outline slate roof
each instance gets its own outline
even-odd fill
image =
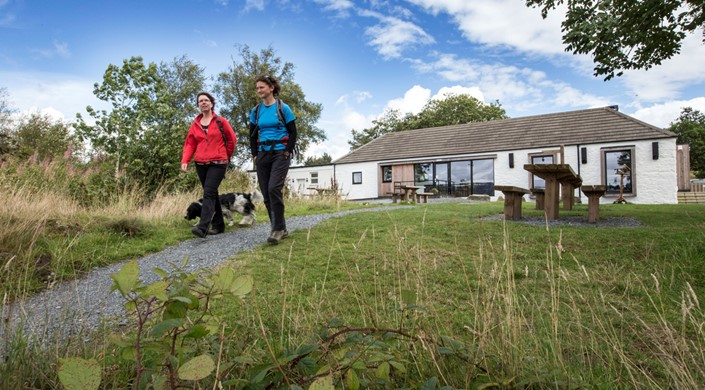
[[[556,147],[560,145],[582,145],[628,141],[668,138],[677,137],[674,133],[645,123],[622,113],[611,107],[582,110],[448,126],[411,130],[386,134],[334,161],[337,164],[379,161],[394,159],[416,159],[473,153],[493,153],[501,151],[537,148]]]

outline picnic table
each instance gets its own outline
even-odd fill
[[[423,189],[424,187],[425,186],[405,185],[403,184],[399,186],[399,188],[402,192],[402,200],[416,202],[416,193],[419,189]]]
[[[568,164],[525,164],[523,169],[541,178],[545,181],[545,188],[544,211],[547,220],[554,220],[558,218],[559,214],[559,195],[562,186],[563,193],[564,209],[568,210],[572,210],[573,202],[573,193],[574,189],[580,187],[582,180],[573,170]]]

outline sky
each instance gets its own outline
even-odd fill
[[[238,57],[238,45],[247,45],[256,53],[271,46],[279,58],[294,65],[294,81],[302,87],[308,101],[321,104],[323,110],[317,125],[326,132],[328,140],[312,146],[307,156],[331,155],[335,159],[348,153],[352,129],[366,129],[389,108],[417,114],[429,99],[452,93],[467,93],[486,103],[499,102],[511,118],[616,105],[621,112],[664,129],[677,119],[683,107],[692,107],[705,113],[705,49],[702,30],[686,39],[679,55],[650,70],[627,71],[623,76],[607,81],[593,75],[593,64],[589,56],[566,53],[561,38],[561,24],[564,14],[559,8],[543,20],[538,9],[525,7],[525,0],[376,0],[360,1],[338,0],[136,0],[0,0],[0,88],[6,88],[11,106],[19,114],[38,111],[72,122],[78,112],[86,116],[86,106],[105,107],[93,94],[93,84],[100,81],[109,64],[121,65],[123,60],[139,55],[147,62],[162,63],[184,56],[203,67],[209,79],[228,69]]]

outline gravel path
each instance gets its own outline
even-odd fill
[[[96,329],[102,321],[112,318],[124,318],[123,300],[119,293],[109,291],[112,284],[111,274],[118,272],[124,263],[117,263],[112,265],[94,269],[79,279],[59,283],[52,288],[32,297],[2,307],[2,319],[10,318],[9,323],[10,328],[23,324],[25,334],[36,336],[39,340],[50,341],[55,339],[56,335],[65,335],[78,334],[83,329]],[[251,250],[260,245],[265,244],[270,231],[269,223],[258,223],[250,228],[234,228],[219,235],[190,239],[162,251],[137,259],[140,269],[140,278],[146,285],[161,279],[152,270],[157,267],[167,271],[172,269],[170,263],[179,265],[184,258],[188,256],[188,263],[184,270],[191,272],[204,268],[214,267],[238,253]],[[374,207],[323,214],[287,218],[287,228],[290,232],[308,228],[328,219],[359,212],[390,210],[390,207]],[[4,340],[7,324],[0,324],[0,340]],[[5,346],[0,344],[0,357]]]

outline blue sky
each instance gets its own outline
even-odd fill
[[[205,68],[208,77],[227,70],[237,56],[236,44],[246,44],[256,52],[271,45],[282,60],[295,64],[295,81],[300,84],[309,100],[323,105],[319,126],[326,131],[329,140],[310,149],[312,155],[327,153],[337,158],[348,152],[351,129],[362,130],[389,108],[417,113],[428,99],[449,92],[468,93],[488,103],[498,100],[511,118],[619,104],[620,111],[657,126],[666,127],[677,118],[682,107],[690,106],[705,112],[705,50],[701,32],[686,39],[681,55],[647,71],[633,71],[607,82],[593,76],[591,58],[565,53],[561,41],[562,12],[554,12],[544,21],[537,10],[525,7],[524,0],[412,0],[405,1],[291,0],[270,1],[264,0],[84,0],[0,0],[0,87],[7,88],[12,107],[21,113],[36,109],[70,121],[88,105],[101,107],[91,92],[109,64],[118,64],[132,56],[142,56],[146,62],[167,62],[184,55]]]

